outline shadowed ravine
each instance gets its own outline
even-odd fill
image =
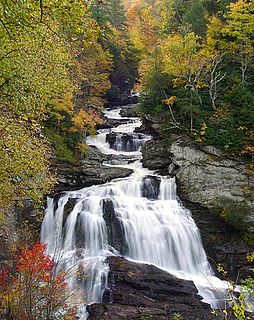
[[[79,292],[80,302],[80,319],[86,319],[85,303],[89,304],[101,301],[103,292],[107,285],[108,267],[106,256],[121,255],[130,260],[152,264],[182,279],[193,280],[205,302],[210,303],[212,307],[218,307],[225,298],[227,284],[214,276],[207,259],[198,229],[189,211],[183,207],[177,196],[175,179],[165,176],[161,176],[142,167],[140,147],[150,136],[132,133],[141,124],[139,118],[130,118],[127,123],[112,129],[101,129],[96,137],[87,139],[88,144],[96,146],[102,153],[114,155],[108,166],[118,166],[133,169],[133,174],[127,178],[117,179],[109,183],[85,188],[77,191],[65,192],[57,201],[49,198],[46,214],[42,225],[41,240],[48,244],[48,253],[60,257],[61,263],[67,270],[71,268],[70,288]],[[105,111],[108,118],[120,119],[119,110]],[[71,212],[66,218],[64,206],[70,201],[75,201]],[[118,238],[112,230],[112,217],[115,219],[114,228],[117,228]]]

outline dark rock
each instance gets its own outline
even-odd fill
[[[136,104],[138,101],[138,97],[130,94],[130,90],[127,90],[121,93],[117,87],[115,94],[114,92],[114,95],[110,95],[107,100],[108,102],[106,106],[112,108],[120,106],[124,106],[130,104]],[[114,89],[115,88],[114,86],[110,89]]]
[[[252,269],[254,268],[254,263],[248,262],[246,258],[247,254],[253,251],[253,247],[249,245],[241,238],[241,234],[233,228],[226,222],[219,218],[216,213],[195,203],[192,203],[185,199],[183,202],[185,207],[191,210],[194,219],[200,231],[204,248],[208,257],[208,260],[216,274],[218,263],[221,263],[226,271],[228,272],[228,276],[239,284],[240,280],[253,275]],[[178,193],[182,200],[183,198],[180,191]]]
[[[123,117],[128,117],[126,118],[134,117],[138,117],[137,108],[138,108],[137,104],[131,104],[127,105],[121,108],[120,115]]]
[[[121,133],[117,133],[111,132],[113,133],[108,133],[106,136],[106,142],[108,142],[110,146],[110,148],[115,150],[122,151],[132,152],[133,151],[137,151],[140,147],[145,141],[146,137],[144,135],[135,133],[133,134]]]
[[[54,189],[55,192],[59,192],[69,190],[75,190],[94,185],[101,184],[108,182],[116,178],[123,178],[129,176],[133,172],[131,169],[115,167],[111,167],[105,166],[97,162],[89,161],[79,166],[74,167],[73,165],[64,164],[58,169],[57,184]]]
[[[143,264],[131,262],[119,257],[108,257],[110,270],[108,280],[108,290],[105,291],[103,298],[103,304],[93,304],[87,308],[89,315],[88,320],[103,320],[140,319],[151,319],[162,320],[171,319],[172,314],[179,313],[182,315],[182,319],[197,320],[213,319],[209,305],[200,301],[201,297],[197,294],[197,290],[192,281],[178,279],[166,272],[159,269],[152,265]]]
[[[170,117],[168,112],[164,111],[165,112],[162,112],[157,115],[151,116],[152,115],[147,115],[143,116],[142,120],[142,124],[141,127],[135,129],[135,132],[139,132],[152,135],[153,137],[157,138],[161,137],[161,129],[163,126],[163,124],[169,122],[169,117]]]
[[[160,188],[160,178],[155,176],[147,176],[143,178],[142,183],[142,196],[152,200],[158,199]]]
[[[54,194],[59,193],[63,191],[75,190],[94,185],[98,184],[102,184],[110,181],[116,178],[123,178],[129,176],[133,171],[130,169],[124,168],[103,166],[103,161],[107,160],[107,156],[103,154],[95,147],[89,147],[84,159],[80,161],[76,164],[71,164],[64,162],[57,162],[55,165],[57,172],[57,182],[54,188],[53,192]]]
[[[122,255],[126,253],[126,246],[123,227],[120,220],[117,217],[115,213],[114,206],[114,205],[111,199],[103,199],[103,217],[105,221],[107,226],[108,240],[109,244],[114,248],[119,251]]]
[[[143,158],[142,161],[143,166],[149,168],[147,169],[165,171],[160,173],[163,173],[168,174],[168,170],[167,172],[168,167],[172,161],[171,160],[171,154],[169,150],[169,148],[165,142],[165,141],[159,139],[157,140],[150,140],[146,142],[145,143],[142,147],[141,150]]]
[[[97,130],[102,129],[108,129],[119,126],[120,125],[128,123],[128,119],[113,119],[105,117],[104,116],[103,122],[101,124],[97,124],[96,127]]]

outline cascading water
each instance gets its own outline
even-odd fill
[[[49,199],[45,217],[42,226],[41,241],[48,244],[48,253],[58,257],[62,266],[72,271],[69,283],[71,289],[79,291],[80,305],[90,304],[101,301],[103,292],[107,285],[108,266],[106,262],[107,256],[120,254],[131,260],[153,264],[180,278],[193,280],[205,301],[216,307],[218,302],[225,297],[225,291],[227,284],[214,277],[201,242],[199,231],[189,211],[183,207],[177,198],[175,179],[167,177],[163,177],[142,167],[140,160],[141,156],[139,149],[142,143],[147,140],[148,136],[133,134],[134,129],[140,125],[140,119],[131,119],[129,123],[121,125],[111,130],[102,130],[95,138],[88,138],[87,142],[97,147],[104,153],[113,155],[117,158],[132,155],[133,162],[120,165],[121,161],[117,162],[119,166],[130,168],[134,171],[130,177],[113,181],[104,185],[94,186],[71,192],[66,192],[56,201]],[[119,223],[119,231],[123,234],[121,252],[115,248],[109,235],[108,231],[106,203],[110,204],[111,213]],[[128,144],[121,143],[123,135],[128,137],[129,141],[138,139],[138,143],[131,150]],[[114,132],[116,144],[110,145],[106,140],[107,134]],[[65,208],[68,203],[74,203],[72,210],[66,220],[65,213]],[[107,117],[120,118],[118,110],[107,111]],[[80,307],[80,319],[86,319],[85,307]],[[122,147],[115,147],[119,142]],[[114,166],[113,161],[108,166]]]

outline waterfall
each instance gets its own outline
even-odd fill
[[[193,280],[205,302],[209,302],[213,307],[217,306],[220,299],[225,298],[225,292],[227,285],[214,276],[203,247],[199,231],[189,211],[182,205],[177,196],[175,179],[159,175],[142,167],[140,147],[149,137],[144,135],[133,134],[134,129],[140,125],[140,119],[132,119],[129,123],[121,125],[111,130],[107,129],[101,130],[97,136],[86,140],[89,144],[94,145],[104,153],[123,157],[132,155],[134,160],[132,163],[113,161],[107,165],[131,168],[135,171],[130,177],[116,180],[102,185],[93,186],[76,191],[66,191],[59,199],[49,199],[41,233],[41,241],[47,243],[48,253],[60,257],[60,264],[67,269],[72,269],[72,276],[69,281],[69,285],[72,290],[78,290],[81,298],[80,319],[86,319],[84,304],[89,304],[101,301],[103,292],[107,285],[108,267],[106,257],[113,255],[124,255],[127,259],[152,264],[180,278]],[[122,244],[120,249],[110,237],[108,215],[117,221]],[[137,140],[134,148],[123,147],[122,140],[123,134],[128,134],[128,139]],[[106,140],[106,135],[113,132],[116,136],[116,143],[110,145]],[[107,111],[107,117],[120,117],[119,112],[115,111]],[[66,207],[68,203],[73,205],[71,211],[66,218]]]

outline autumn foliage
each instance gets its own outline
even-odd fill
[[[0,272],[0,318],[8,320],[18,320],[22,319],[26,320],[59,319],[74,319],[75,310],[67,304],[68,295],[67,290],[66,274],[62,272],[56,273],[57,264],[53,261],[51,257],[45,254],[46,244],[37,243],[30,249],[23,249],[16,259],[16,261],[12,267],[4,267]]]

